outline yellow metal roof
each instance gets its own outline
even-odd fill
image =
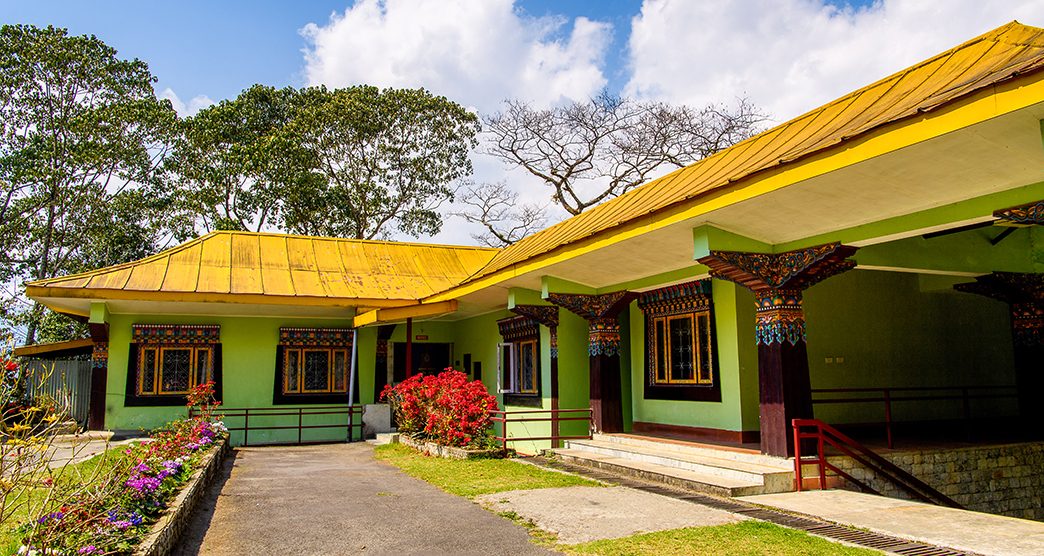
[[[741,188],[752,184],[755,174],[786,165],[838,145],[888,124],[936,109],[947,103],[1014,77],[1038,70],[1044,65],[1044,30],[1012,22],[789,121],[686,167],[647,183],[620,196],[526,238],[506,248],[475,276],[475,280],[552,252],[566,245],[591,238],[611,235],[615,228],[651,217],[659,211],[697,200],[719,190]]]
[[[141,260],[80,274],[27,283],[27,293],[34,297],[106,297],[106,293],[123,299],[263,302],[269,298],[291,298],[295,300],[358,300],[360,305],[377,307],[413,302],[461,283],[490,261],[498,249],[297,236],[281,234],[220,231],[211,233]]]

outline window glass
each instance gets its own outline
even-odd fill
[[[330,352],[326,350],[304,350],[304,369],[303,373],[304,391],[317,391],[322,392],[329,391],[330,387]]]
[[[333,390],[338,391],[347,391],[346,380],[347,369],[346,360],[346,351],[334,351],[333,387]]]
[[[534,393],[537,391],[536,382],[536,341],[520,343],[520,366],[519,364],[521,391],[527,393]]]
[[[187,393],[190,388],[192,348],[165,348],[160,351],[161,357],[160,368],[161,380],[160,378],[161,393]]]
[[[211,367],[210,360],[210,350],[201,348],[196,350],[196,364],[194,385],[202,384],[210,379],[210,371]]]
[[[285,392],[299,392],[300,374],[300,350],[293,349],[289,349],[284,352],[285,364],[284,368],[285,378]]]
[[[655,375],[658,382],[667,382],[666,364],[666,346],[665,319],[657,318],[654,324],[654,348],[653,357],[655,368]]]
[[[698,382],[704,384],[713,382],[713,364],[711,352],[710,321],[709,314],[702,313],[697,316],[697,327],[699,335],[697,344],[699,348],[699,359]]]
[[[669,343],[670,381],[675,382],[684,382],[694,380],[695,369],[694,360],[694,342],[691,316],[668,318]]]
[[[141,382],[140,383],[140,393],[145,394],[156,392],[155,383],[157,352],[157,348],[144,348],[142,351],[142,363],[140,371]]]

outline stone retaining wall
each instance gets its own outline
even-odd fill
[[[171,553],[180,539],[181,535],[192,518],[192,513],[200,498],[202,498],[213,479],[219,472],[222,462],[231,449],[227,434],[218,445],[202,458],[199,466],[175,498],[153,526],[148,534],[135,552],[135,556],[164,556]]]
[[[1005,445],[899,452],[881,455],[968,509],[1002,515],[1044,521],[1044,442]],[[833,464],[886,496],[907,499],[911,497],[889,483],[880,479],[848,457],[829,458]]]
[[[428,455],[432,456],[455,459],[478,459],[501,458],[505,457],[505,453],[502,449],[488,450],[484,450],[468,449],[443,445],[432,442],[416,439],[408,435],[402,434],[397,435],[397,442],[415,449]]]

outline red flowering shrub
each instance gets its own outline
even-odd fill
[[[395,386],[386,386],[380,398],[389,402],[395,414],[399,432],[421,434],[439,443],[454,446],[468,446],[483,436],[491,427],[490,412],[496,409],[496,398],[489,394],[481,380],[469,381],[464,373],[448,368],[445,372],[435,375],[415,375]]]

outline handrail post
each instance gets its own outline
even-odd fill
[[[887,445],[889,449],[893,449],[892,413],[890,389],[886,388],[883,389],[885,404],[885,417],[886,429]]]
[[[551,409],[551,436],[552,438],[551,443],[552,449],[558,448],[559,425],[558,420],[558,414],[555,409]]]
[[[298,439],[297,443],[298,445],[302,444],[303,422],[303,407],[299,407],[298,410],[299,417],[298,428]]]
[[[817,436],[818,457],[819,465],[819,476],[820,490],[826,490],[826,458],[824,446],[824,433],[821,426],[817,428],[818,435]]]
[[[243,445],[245,446],[249,445],[248,441],[249,427],[249,408],[244,408],[244,440]]]
[[[503,439],[502,444],[503,449],[506,453],[507,450],[508,438],[507,430],[508,428],[508,412],[505,407],[505,409],[503,412],[502,431],[502,435]]]
[[[792,420],[792,425],[794,440],[795,462],[795,477],[796,491],[801,492],[803,488],[802,469],[802,465],[801,461],[802,457],[800,443],[800,426],[797,419]]]

